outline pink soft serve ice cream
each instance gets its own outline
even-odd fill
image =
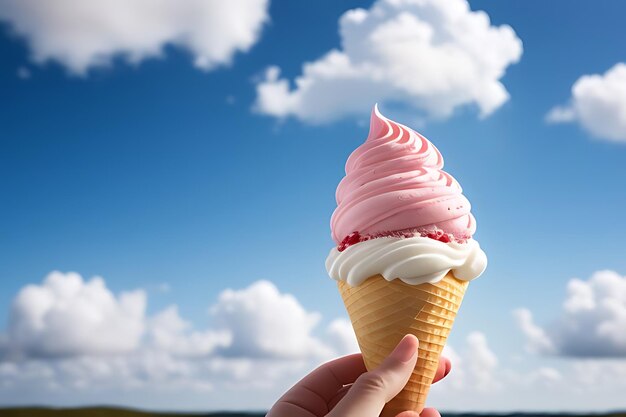
[[[471,205],[462,193],[461,187],[454,178],[443,170],[443,158],[435,146],[420,134],[383,116],[375,105],[372,113],[369,134],[366,141],[349,156],[346,165],[346,175],[340,183],[336,192],[337,207],[331,219],[332,237],[342,250],[351,244],[374,237],[389,236],[426,236],[445,242],[455,241],[464,242],[471,238],[476,229],[475,220],[470,211]]]

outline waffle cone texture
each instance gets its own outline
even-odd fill
[[[439,359],[468,285],[467,281],[457,280],[450,271],[441,281],[431,284],[409,285],[398,279],[387,281],[380,275],[372,276],[360,285],[352,287],[342,281],[338,282],[338,287],[352,323],[367,369],[371,370],[379,366],[406,334],[414,334],[420,342],[417,363],[405,388],[384,407],[381,417],[394,417],[399,413],[406,410],[421,412],[424,407],[428,393],[438,367]]]

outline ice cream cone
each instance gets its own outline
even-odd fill
[[[419,351],[417,363],[409,381],[403,390],[384,407],[381,417],[394,417],[399,413],[406,410],[422,411],[432,382],[438,367],[438,361],[469,282],[456,279],[450,271],[441,281],[431,284],[408,285],[399,279],[387,281],[380,275],[372,276],[361,284],[353,287],[343,281],[338,282],[339,289],[350,318],[368,370],[376,368],[388,355],[405,335],[411,333],[419,339]]]

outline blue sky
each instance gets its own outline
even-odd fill
[[[324,123],[311,123],[296,114],[280,118],[258,109],[258,86],[264,82],[266,67],[276,65],[290,82],[302,74],[302,66],[341,46],[337,19],[350,8],[370,8],[373,2],[349,1],[292,2],[273,0],[265,12],[267,19],[247,51],[234,51],[230,62],[206,69],[192,65],[199,52],[173,45],[164,46],[162,56],[130,63],[118,53],[108,65],[89,65],[81,75],[60,57],[54,62],[33,62],[33,39],[42,34],[14,31],[26,14],[16,12],[20,4],[2,0],[0,43],[0,255],[0,314],[9,335],[11,303],[27,284],[41,284],[50,271],[77,272],[86,280],[101,275],[112,294],[142,288],[147,298],[147,318],[174,304],[194,329],[213,328],[216,318],[207,312],[225,289],[243,290],[259,280],[270,280],[281,294],[292,294],[306,312],[319,312],[319,323],[311,329],[311,337],[323,339],[332,320],[346,316],[339,295],[323,266],[332,244],[329,227],[335,188],[342,177],[345,159],[367,136],[367,113],[378,100],[384,115],[421,131],[444,155],[447,170],[458,179],[472,204],[479,228],[475,236],[488,255],[490,265],[482,277],[472,283],[449,342],[465,367],[465,379],[482,378],[471,371],[472,353],[480,331],[503,372],[497,385],[449,402],[444,386],[434,396],[441,409],[618,409],[617,381],[626,374],[626,341],[616,340],[612,359],[600,359],[591,342],[586,360],[568,357],[565,350],[525,349],[534,342],[511,311],[521,307],[530,310],[539,326],[559,326],[569,280],[579,278],[588,286],[595,271],[612,270],[626,283],[623,239],[626,229],[624,180],[626,141],[603,137],[584,115],[585,97],[572,97],[572,85],[586,74],[603,74],[626,59],[624,16],[626,4],[613,1],[566,2],[470,1],[471,9],[486,11],[493,26],[510,25],[524,45],[520,61],[505,66],[506,74],[500,79],[511,98],[483,119],[474,103],[456,106],[451,116],[439,119],[425,116],[423,110],[406,101],[377,99],[355,103],[358,111]],[[150,383],[137,392],[100,388],[76,393],[68,376],[62,395],[54,396],[44,388],[27,395],[25,385],[0,385],[0,401],[5,404],[24,403],[78,404],[104,402],[173,409],[178,405],[166,396],[156,400]],[[602,373],[607,365],[616,372],[604,399],[567,403],[570,392],[587,392],[586,386],[565,383],[575,372]],[[513,393],[528,369],[559,375],[534,404],[522,405]],[[207,394],[189,394],[187,409],[238,408],[237,390],[217,388]],[[315,356],[269,388],[258,388],[243,407],[262,409],[321,356]],[[552,108],[569,104],[579,112],[564,124],[545,121]],[[27,352],[17,363],[45,360]],[[620,120],[603,121],[619,136]],[[612,106],[626,105],[625,86]]]

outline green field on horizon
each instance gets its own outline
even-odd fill
[[[18,407],[14,408],[0,408],[0,417],[186,417],[262,417],[265,413],[242,413],[232,412],[204,413],[200,412],[190,413],[160,412],[155,412],[109,407],[64,408],[28,407]]]
[[[207,413],[197,412],[193,413],[189,412],[185,413],[165,412],[153,412],[111,407],[62,408],[28,407],[19,407],[15,408],[0,408],[0,417],[118,417],[231,417],[263,417],[264,413],[219,412]],[[469,413],[447,413],[443,412],[443,417],[488,417],[492,416],[503,417],[557,417],[561,416],[574,417],[626,417],[626,412],[622,413],[575,414],[571,413],[495,413],[491,414]]]

